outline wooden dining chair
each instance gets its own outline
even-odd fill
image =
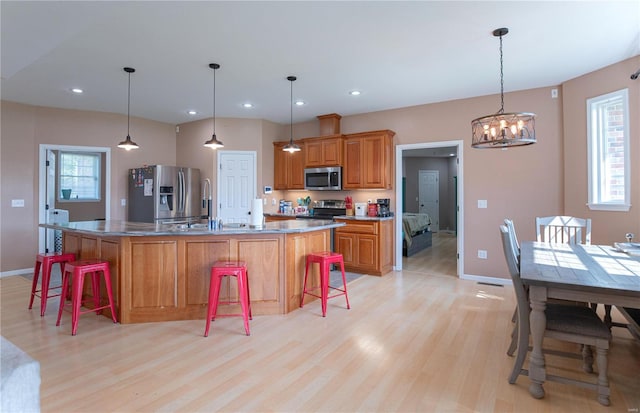
[[[593,373],[593,358],[591,345],[596,347],[596,359],[598,370],[598,377],[595,383],[546,373],[546,380],[575,385],[592,389],[597,391],[599,403],[606,406],[610,404],[609,397],[610,392],[607,374],[607,356],[611,335],[610,331],[604,323],[590,307],[547,303],[545,311],[546,321],[545,338],[550,338],[582,345],[583,370],[588,373]],[[516,296],[518,315],[516,324],[517,350],[516,359],[511,373],[509,377],[509,383],[514,384],[519,375],[528,375],[528,370],[522,368],[529,348],[530,327],[529,322],[530,305],[527,291],[520,277],[520,270],[515,258],[508,228],[501,224],[500,229],[504,253]],[[558,355],[576,357],[573,353],[554,351],[548,351],[544,352]],[[514,353],[510,347],[510,357]]]
[[[585,219],[568,216],[549,216],[547,217],[536,217],[536,234],[538,242],[576,244],[580,244],[591,245],[591,219]]]

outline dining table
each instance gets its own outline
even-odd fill
[[[546,325],[545,308],[548,299],[560,299],[625,307],[640,308],[640,257],[628,254],[614,246],[605,245],[565,244],[528,241],[521,243],[520,275],[523,283],[528,286],[531,310],[530,315],[530,326],[532,341],[532,350],[529,357],[529,376],[530,380],[529,393],[536,398],[543,398],[545,394],[543,386],[546,378],[545,362],[542,346]]]

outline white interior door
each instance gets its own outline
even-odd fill
[[[425,213],[429,214],[432,223],[431,228],[432,232],[439,232],[439,171],[435,170],[419,170],[419,186],[418,190],[419,194],[419,213]]]
[[[256,151],[218,151],[217,202],[218,209],[217,216],[223,220],[223,223],[250,223],[250,213],[252,201],[256,196]]]

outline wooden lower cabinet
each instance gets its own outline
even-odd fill
[[[345,222],[346,226],[335,228],[334,250],[342,254],[346,271],[376,275],[383,275],[392,270],[393,238],[393,220],[370,220],[336,219],[337,222]]]
[[[82,234],[72,231],[63,231],[64,252],[74,252],[79,259],[97,258],[109,260],[113,291],[115,296],[118,320],[122,323],[131,323],[199,319],[204,320],[207,310],[211,265],[218,260],[239,259],[247,263],[252,311],[253,315],[284,314],[299,308],[306,255],[312,251],[330,250],[330,229],[299,233],[234,235],[148,236],[121,236],[112,237]],[[233,301],[238,297],[237,284],[234,277],[227,277],[221,286],[220,300]],[[219,314],[240,312],[239,306],[219,306]],[[92,295],[90,283],[86,281],[83,294],[87,299]],[[106,288],[101,285],[101,295],[106,302]],[[313,269],[313,282],[317,285],[317,270]],[[111,316],[106,309],[104,315]]]

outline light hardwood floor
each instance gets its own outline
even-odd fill
[[[65,313],[60,328],[55,326],[57,299],[50,301],[46,316],[39,317],[39,306],[27,311],[30,283],[25,277],[15,276],[0,279],[2,334],[41,363],[41,407],[43,412],[153,412],[275,411],[280,412],[547,412],[637,412],[640,405],[640,345],[626,330],[616,329],[609,354],[609,374],[612,406],[605,408],[597,403],[595,392],[556,383],[546,383],[547,398],[538,401],[528,394],[528,377],[520,376],[515,386],[506,382],[514,360],[506,355],[512,326],[511,317],[515,302],[511,288],[479,284],[442,273],[446,265],[433,256],[431,263],[436,270],[416,265],[382,277],[364,276],[349,284],[351,310],[346,310],[343,297],[330,300],[326,318],[322,317],[318,300],[285,316],[256,316],[251,323],[251,336],[245,336],[240,318],[225,318],[214,321],[208,338],[203,338],[204,320],[126,325],[114,325],[108,318],[89,314],[81,316],[77,337],[70,336],[70,315]],[[549,356],[546,360],[550,370],[574,371],[581,376],[580,361]]]

